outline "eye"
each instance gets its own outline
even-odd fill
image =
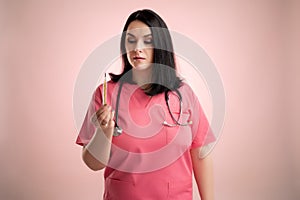
[[[153,43],[152,39],[148,39],[143,42],[146,44],[152,44]]]
[[[136,40],[132,38],[128,38],[127,41],[129,43],[135,43],[136,41]]]

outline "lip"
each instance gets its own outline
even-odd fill
[[[145,58],[144,57],[134,56],[133,59],[136,60],[145,60]]]

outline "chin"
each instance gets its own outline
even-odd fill
[[[144,64],[142,65],[133,65],[133,68],[136,70],[144,70],[152,68],[151,67],[151,65]]]

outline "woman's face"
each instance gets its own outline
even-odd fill
[[[151,31],[149,27],[141,21],[135,20],[130,23],[127,30],[125,40],[125,46],[127,54],[127,58],[130,64],[132,65],[133,69],[141,70],[148,69],[150,68],[153,62],[153,56],[154,52],[153,45],[153,41]]]

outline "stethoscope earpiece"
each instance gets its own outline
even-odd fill
[[[162,124],[162,125],[170,127],[182,126],[186,126],[194,124],[193,123],[192,121],[188,121],[185,123],[177,123],[171,124],[166,121],[165,120]]]

